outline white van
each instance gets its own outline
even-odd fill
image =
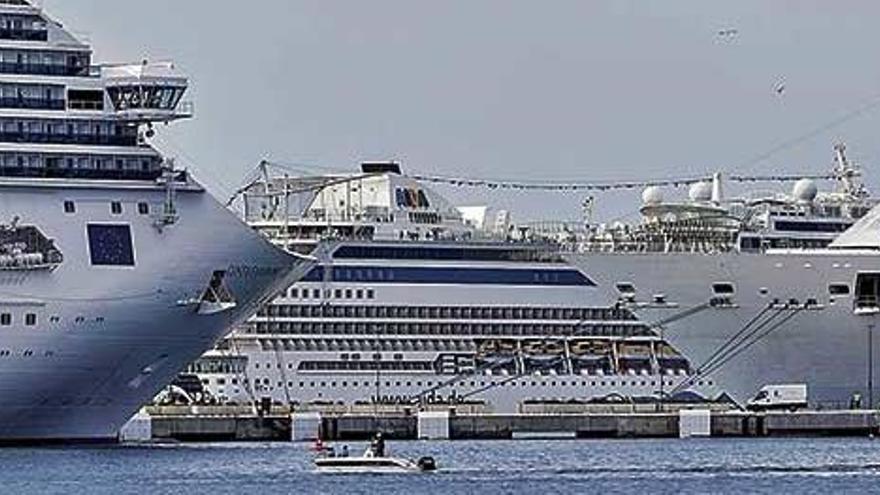
[[[752,410],[763,410],[782,409],[795,410],[807,407],[807,384],[780,384],[778,385],[768,385],[761,388],[755,397],[747,402],[747,409]]]

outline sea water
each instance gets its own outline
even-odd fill
[[[755,439],[553,440],[418,442],[387,442],[393,455],[412,458],[430,454],[436,458],[440,471],[423,474],[344,475],[315,473],[309,444],[265,443],[189,444],[142,446],[30,448],[0,448],[0,493],[82,494],[103,493],[259,494],[316,493],[364,494],[427,493],[445,494],[582,493],[830,493],[842,491],[880,491],[880,442],[865,438],[831,439]],[[366,444],[348,442],[350,452],[359,452]]]

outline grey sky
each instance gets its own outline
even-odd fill
[[[532,179],[573,177],[595,179],[663,177],[732,169],[780,143],[829,122],[880,95],[879,31],[880,2],[835,1],[640,2],[616,1],[343,1],[109,0],[43,0],[46,9],[95,44],[98,61],[127,61],[142,58],[173,58],[192,76],[197,118],[162,132],[166,152],[180,155],[219,196],[234,187],[261,158],[342,168],[370,159],[398,158],[406,169],[442,174]],[[880,107],[747,169],[751,172],[825,172],[834,140],[846,140],[852,158],[865,165],[872,190],[880,191],[880,143],[875,137],[880,117]],[[520,217],[576,217],[579,197],[509,195],[498,198]],[[600,212],[608,215],[635,209],[634,195],[600,197]],[[482,191],[451,193],[472,203],[494,194]],[[739,30],[735,38],[723,39],[715,33],[728,27]],[[773,89],[782,80],[787,88],[781,97]]]

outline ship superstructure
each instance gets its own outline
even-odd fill
[[[191,106],[182,102],[188,79],[171,63],[140,62],[128,65],[95,66],[90,46],[77,39],[39,8],[24,0],[0,1],[0,399],[0,441],[113,440],[119,427],[185,365],[214,343],[227,330],[253,312],[279,284],[289,283],[300,260],[271,246],[208,195],[187,171],[177,169],[148,144],[154,125],[191,116]]]
[[[709,180],[692,184],[685,200],[667,200],[661,187],[652,186],[644,189],[640,208],[641,222],[636,224],[596,225],[585,235],[572,240],[571,246],[584,251],[619,252],[682,252],[703,253],[726,252],[762,252],[772,249],[801,249],[826,247],[877,204],[861,181],[861,170],[847,159],[844,144],[835,147],[835,163],[831,173],[824,177],[835,180],[835,189],[829,192],[820,192],[815,179],[803,178],[796,181],[789,194],[772,191],[753,191],[741,196],[725,197],[723,176],[719,173]]]
[[[674,319],[665,326],[667,339],[694,361],[696,380],[712,377],[737,400],[745,401],[766,384],[806,383],[812,405],[844,406],[872,398],[873,366],[875,316],[878,312],[878,210],[859,181],[858,169],[847,161],[842,144],[835,148],[835,172],[839,188],[831,194],[820,194],[811,182],[800,181],[787,201],[765,203],[757,216],[735,216],[712,196],[701,206],[716,213],[694,218],[670,218],[659,221],[646,215],[644,223],[619,230],[629,232],[627,249],[609,249],[600,238],[579,245],[579,252],[566,257],[597,280],[598,285],[607,289],[609,300],[618,300],[644,319]],[[644,200],[656,199],[656,191],[647,191]],[[677,234],[648,236],[642,233]]]
[[[513,412],[530,402],[646,398],[675,387],[691,374],[691,364],[628,310],[598,303],[595,282],[566,263],[557,252],[559,246],[523,240],[505,212],[480,207],[456,208],[431,188],[401,174],[397,164],[366,164],[362,174],[258,181],[245,191],[245,210],[250,223],[290,251],[312,252],[317,240],[331,238],[338,243],[333,253],[318,254],[320,264],[187,370],[199,376],[209,396],[219,402],[244,404],[267,399],[280,404],[457,403],[470,403],[489,411]],[[715,396],[709,380],[698,385],[707,396]]]

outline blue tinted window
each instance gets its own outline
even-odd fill
[[[577,270],[571,269],[519,269],[497,268],[435,267],[399,267],[385,268],[376,266],[352,268],[344,267],[333,267],[331,273],[333,281],[342,282],[382,282],[386,283],[395,282],[413,284],[465,284],[510,285],[573,286],[595,286],[594,282]],[[319,282],[324,280],[324,268],[319,266],[312,269],[302,280],[308,282]]]
[[[842,232],[848,229],[851,224],[847,223],[836,222],[830,223],[810,222],[776,221],[775,224],[776,229],[780,231],[805,232],[820,232],[835,233]]]
[[[562,258],[556,253],[549,249],[531,248],[480,247],[476,246],[466,247],[434,247],[382,245],[378,246],[368,245],[353,245],[347,244],[339,247],[333,254],[334,259],[362,259],[423,260],[462,260],[485,261],[524,261],[562,263]]]
[[[134,266],[134,254],[130,229],[129,225],[87,225],[90,256],[92,265],[101,266]]]

